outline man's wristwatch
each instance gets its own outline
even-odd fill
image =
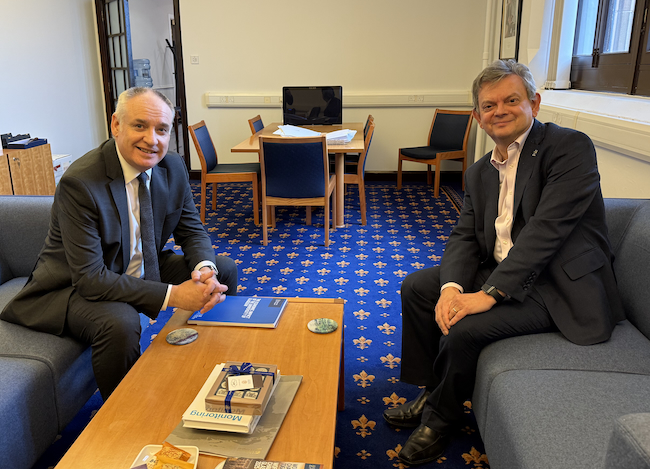
[[[496,300],[497,304],[503,301],[505,298],[504,296],[500,294],[496,287],[493,286],[488,284],[484,284],[481,288],[481,291],[491,296]]]

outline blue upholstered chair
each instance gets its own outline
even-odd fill
[[[365,185],[364,174],[368,151],[371,143],[375,128],[374,118],[369,116],[368,121],[364,129],[364,149],[362,153],[358,155],[345,155],[345,162],[344,184],[357,184],[358,186],[360,208],[362,225],[367,225],[366,210]]]
[[[330,175],[328,160],[326,136],[304,138],[278,137],[260,137],[260,156],[262,180],[263,245],[268,245],[269,211],[271,219],[271,226],[275,226],[275,205],[306,206],[307,224],[311,221],[310,206],[324,206],[325,246],[329,246],[330,210],[331,206],[333,230],[336,217],[336,180],[334,175]]]
[[[453,111],[436,109],[429,135],[428,145],[421,147],[403,148],[399,149],[398,164],[397,189],[401,190],[402,180],[402,161],[409,161],[427,164],[427,183],[431,185],[431,165],[435,166],[434,198],[439,196],[440,176],[440,165],[442,160],[462,160],[462,187],[464,191],[464,174],[467,167],[467,145],[472,122],[472,111]]]
[[[251,131],[253,135],[264,128],[264,124],[263,123],[260,115],[258,115],[253,118],[248,120]]]
[[[201,219],[204,224],[207,198],[207,184],[213,183],[212,209],[216,211],[217,183],[222,182],[252,182],[252,188],[254,223],[259,225],[259,197],[258,180],[260,173],[260,163],[219,164],[216,151],[214,145],[204,121],[188,127],[201,163]]]

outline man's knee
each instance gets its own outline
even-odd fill
[[[485,336],[477,325],[471,320],[472,316],[468,316],[457,323],[449,329],[449,334],[441,338],[441,347],[446,347],[454,353],[461,354],[471,350],[480,349],[486,345]]]
[[[221,284],[228,286],[228,290],[225,294],[235,296],[237,295],[238,277],[238,270],[237,265],[234,260],[226,256],[216,256],[216,265],[219,273],[218,275],[218,279]]]
[[[435,298],[439,296],[440,283],[439,278],[439,267],[435,265],[435,267],[414,271],[403,280],[401,287],[401,294],[402,298],[408,298],[414,295]]]
[[[111,302],[109,303],[104,303],[103,307],[110,309],[110,314],[103,315],[100,327],[100,334],[104,340],[108,340],[113,345],[127,349],[132,348],[139,348],[139,344],[141,332],[141,323],[139,313],[131,306],[125,303],[117,302]]]

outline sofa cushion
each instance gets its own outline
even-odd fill
[[[599,344],[584,346],[574,344],[558,333],[537,334],[511,338],[499,341],[489,345],[482,352],[479,359],[474,394],[472,401],[473,408],[482,434],[485,427],[489,395],[487,391],[491,388],[493,380],[502,373],[512,370],[583,370],[617,372],[650,375],[650,342],[629,321],[622,321],[614,329],[610,340]]]
[[[0,360],[4,357],[37,360],[44,364],[49,372],[49,378],[53,385],[49,392],[54,391],[54,398],[58,411],[56,420],[59,431],[70,421],[96,389],[96,385],[90,361],[91,349],[69,337],[61,337],[36,331],[14,324],[0,320]],[[0,305],[8,290],[15,290],[14,294],[7,294],[11,298],[24,284],[25,279],[11,281],[0,286]]]
[[[638,469],[650,469],[650,413],[640,413],[625,415],[620,417],[616,420],[613,432],[608,447],[605,463],[605,469],[631,468]]]
[[[58,431],[51,373],[46,364],[38,360],[0,357],[0,421],[4,426],[0,440],[0,468],[29,469],[43,452],[55,441]]]
[[[481,433],[492,469],[549,469],[590,469],[604,466],[607,448],[617,417],[636,412],[650,412],[650,376],[621,373],[549,370],[513,370],[501,374],[495,378],[489,391],[489,403],[485,428]]]
[[[20,291],[27,281],[27,277],[21,277],[12,279],[0,285],[0,312],[4,309],[5,305]]]

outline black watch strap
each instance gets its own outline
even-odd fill
[[[504,296],[500,294],[496,287],[493,286],[488,284],[484,284],[481,288],[481,291],[493,297],[496,301],[498,303],[502,302],[505,298]]]

